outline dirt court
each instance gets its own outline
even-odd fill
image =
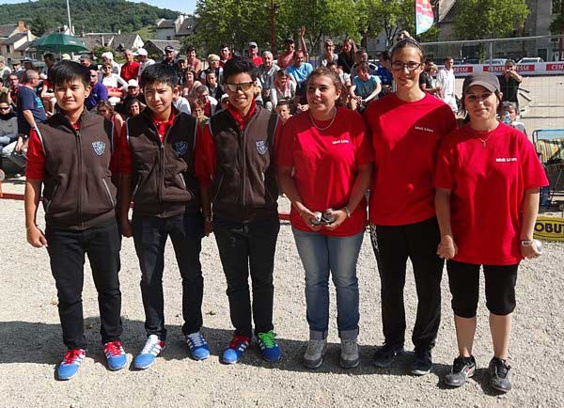
[[[205,280],[203,332],[211,348],[212,358],[202,362],[190,361],[181,334],[181,312],[180,279],[171,245],[167,246],[164,280],[166,319],[169,332],[167,348],[148,371],[134,371],[130,366],[119,372],[110,372],[106,368],[100,342],[97,298],[87,262],[83,297],[89,349],[78,376],[69,382],[55,381],[54,370],[63,353],[55,287],[46,250],[30,248],[25,239],[23,202],[14,200],[0,200],[0,280],[3,290],[0,299],[0,407],[249,407],[543,407],[564,408],[564,389],[561,371],[564,364],[564,319],[561,312],[564,305],[563,244],[546,242],[543,257],[522,263],[519,272],[510,364],[514,389],[506,395],[497,394],[487,384],[487,365],[492,355],[486,309],[482,297],[474,351],[479,368],[474,378],[462,389],[447,389],[442,382],[457,352],[446,274],[443,280],[443,317],[433,357],[435,365],[431,374],[420,378],[409,375],[410,351],[389,369],[377,369],[370,361],[376,345],[382,344],[380,303],[379,299],[380,283],[373,253],[366,233],[358,264],[361,307],[360,336],[362,365],[352,370],[341,369],[338,363],[339,342],[336,333],[334,292],[331,299],[330,349],[323,366],[314,372],[303,368],[301,361],[308,332],[305,316],[304,275],[289,225],[283,222],[278,242],[275,269],[275,329],[284,357],[277,363],[262,362],[255,349],[250,349],[239,364],[228,366],[219,363],[219,355],[231,337],[225,282],[213,237],[204,239],[201,257]],[[123,298],[124,345],[130,362],[144,344],[143,311],[139,287],[140,273],[131,240],[122,242],[121,286]],[[553,77],[527,79],[530,88],[553,96],[541,104],[537,98],[525,116],[536,117],[547,115],[551,123],[564,117],[564,86]],[[410,336],[415,314],[416,296],[410,265],[405,293],[408,328],[405,345],[411,350]],[[20,178],[4,182],[4,192],[22,193],[24,180]],[[531,117],[529,129],[538,127]]]

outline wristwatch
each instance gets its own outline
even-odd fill
[[[523,240],[520,242],[521,246],[527,247],[533,245],[534,240]]]
[[[213,215],[211,215],[204,217],[205,224],[206,223],[212,223],[213,221]]]

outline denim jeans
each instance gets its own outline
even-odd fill
[[[265,219],[246,221],[237,221],[224,219],[216,216],[214,223],[214,232],[222,264],[226,278],[231,320],[236,334],[251,337],[252,333],[252,317],[255,324],[255,334],[268,332],[273,329],[273,300],[274,294],[273,277],[275,248],[280,226],[277,213]],[[252,307],[248,279],[250,273],[252,288]]]
[[[82,301],[82,293],[84,281],[84,263],[86,254],[90,263],[94,283],[97,290],[101,324],[102,343],[119,340],[122,333],[121,308],[121,294],[119,284],[118,273],[120,269],[120,252],[121,242],[116,221],[113,219],[109,221],[82,231],[65,229],[47,226],[45,235],[48,242],[48,250],[52,272],[56,282],[58,301],[58,308],[63,335],[64,344],[70,349],[75,348],[85,349],[87,345],[84,333],[84,325]]]
[[[305,270],[307,315],[307,319],[310,329],[310,339],[324,340],[328,335],[329,313],[329,277],[330,271],[336,288],[337,302],[337,320],[339,335],[342,339],[349,339],[356,338],[358,333],[359,313],[359,297],[358,280],[356,274],[357,261],[364,235],[364,231],[352,236],[344,237],[337,237],[327,236],[314,232],[306,232],[293,228],[293,232],[299,254]]]
[[[141,284],[142,298],[146,316],[145,325],[147,335],[156,334],[161,340],[166,341],[166,332],[164,317],[164,301],[162,280],[164,267],[164,253],[167,237],[170,236],[175,253],[182,280],[182,311],[184,322],[182,331],[185,335],[199,331],[203,323],[201,308],[203,297],[203,278],[199,257],[201,249],[201,240],[204,234],[203,229],[203,220],[200,213],[186,213],[166,218],[147,216],[133,216],[134,241],[142,275]]]

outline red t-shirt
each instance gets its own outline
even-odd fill
[[[417,223],[435,216],[433,178],[436,156],[441,139],[456,129],[456,120],[450,107],[436,97],[427,94],[421,101],[407,102],[401,100],[393,93],[370,104],[364,114],[368,129],[372,132],[372,142],[375,153],[375,172],[371,188],[369,221],[377,225],[396,226]]]
[[[263,64],[263,60],[261,56],[257,56],[253,58],[252,57],[253,64],[254,62],[255,67],[258,67]]]
[[[435,187],[451,190],[451,223],[454,240],[458,247],[458,253],[454,260],[467,263],[493,265],[512,265],[521,261],[520,244],[520,235],[522,211],[522,201],[526,190],[533,189],[548,185],[546,176],[533,145],[522,132],[501,123],[493,132],[479,132],[466,125],[447,137],[442,144],[439,153],[435,178]],[[487,140],[485,148],[479,139]]]
[[[292,117],[287,121],[282,130],[281,139],[276,151],[276,165],[294,167],[295,171],[294,179],[304,205],[312,211],[323,211],[329,208],[339,209],[347,205],[358,173],[358,167],[370,163],[374,160],[373,153],[362,117],[356,112],[339,107],[334,122],[327,130],[321,131],[312,125],[309,113],[306,112]],[[330,236],[353,236],[364,229],[366,221],[366,202],[364,198],[352,214],[336,230],[330,231],[322,228],[319,233]],[[312,232],[292,206],[290,220],[293,227],[300,230]],[[316,124],[322,128],[329,125],[329,121]]]
[[[120,76],[126,81],[128,81],[132,79],[137,79],[140,64],[136,61],[132,61],[124,64],[121,69]]]
[[[120,138],[119,153],[119,172],[122,174],[132,174],[132,159],[130,146],[127,137],[127,126],[124,125],[122,128],[122,134]],[[153,120],[158,132],[161,142],[163,142],[165,136],[167,131],[172,125],[175,119],[175,113],[173,109],[167,121],[159,121]]]

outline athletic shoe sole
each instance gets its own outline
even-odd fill
[[[327,351],[327,347],[325,347],[322,352],[321,358],[320,359],[316,361],[308,360],[304,358],[303,361],[303,365],[307,368],[312,369],[316,369],[320,367],[323,363],[324,357],[326,355]]]
[[[427,369],[429,370],[413,369],[411,372],[411,374],[418,376],[422,376],[430,373],[431,372],[431,368]]]
[[[449,381],[448,378],[450,377],[446,376],[444,381],[445,385],[446,385],[450,387],[457,388],[461,387],[465,385],[467,381],[467,379],[473,377],[475,373],[476,368],[475,366],[469,370],[466,374],[461,376],[464,378],[464,381],[459,383],[454,383]]]
[[[355,360],[353,361],[340,359],[340,365],[342,368],[349,369],[358,367],[360,363],[360,359]]]

